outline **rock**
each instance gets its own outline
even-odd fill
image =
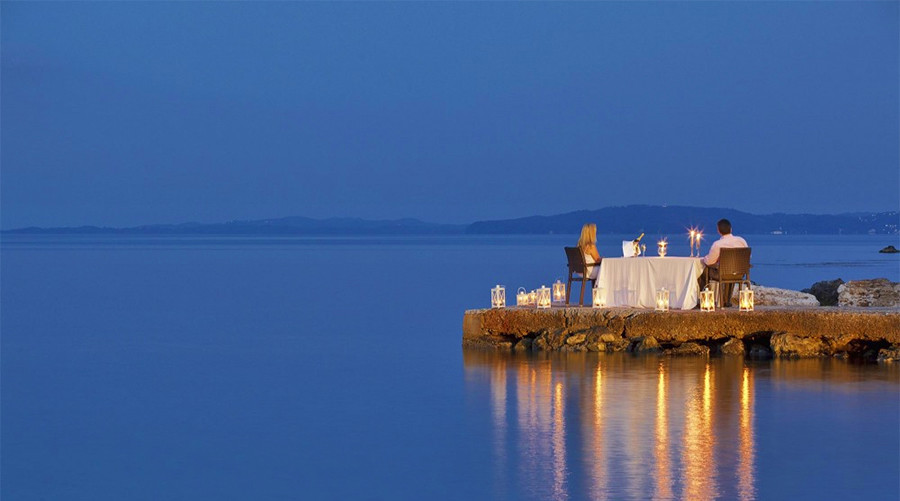
[[[514,349],[516,351],[531,351],[533,343],[533,340],[530,338],[522,338],[519,342],[515,344]]]
[[[796,358],[815,357],[826,355],[830,355],[831,351],[828,344],[820,338],[810,337],[803,337],[788,333],[779,333],[772,336],[770,342],[771,347],[774,354],[780,357],[792,357]]]
[[[664,350],[664,354],[670,356],[708,356],[710,349],[706,346],[691,342],[681,344],[679,347]]]
[[[719,349],[719,351],[722,355],[731,356],[743,356],[745,352],[744,345],[742,341],[736,338],[731,338],[723,344]]]
[[[859,351],[859,347],[861,344],[854,335],[848,334],[842,334],[828,339],[828,341],[831,345],[832,350],[836,353],[846,353]]]
[[[890,245],[880,250],[879,253],[900,253],[900,250],[896,249],[893,245]]]
[[[900,283],[891,281],[885,278],[866,280],[850,281],[838,287],[838,306],[866,307],[890,307],[895,308],[900,307]]]
[[[463,331],[464,340],[470,339],[475,340],[483,338],[484,334],[494,334],[511,335],[517,338],[530,336],[545,330],[565,328],[565,317],[561,315],[546,315],[545,310],[527,309],[521,309],[513,307],[481,310],[475,310],[468,312],[464,318]]]
[[[621,336],[613,334],[608,334],[608,333],[600,336],[600,340],[607,343],[614,343],[619,341],[623,338]]]
[[[606,344],[602,342],[593,342],[595,343],[590,343],[587,345],[588,351],[599,352],[605,352],[606,350]]]
[[[606,333],[606,328],[596,327],[587,330],[583,332],[585,335],[584,345],[588,345],[594,343],[600,340],[602,334]]]
[[[630,351],[637,353],[642,353],[657,352],[661,349],[656,339],[650,336],[634,338]]]
[[[584,342],[586,338],[586,334],[581,333],[579,334],[575,334],[571,336],[566,339],[566,344],[571,346],[580,344]]]
[[[801,292],[813,294],[822,306],[836,306],[838,303],[838,287],[845,282],[839,278],[834,280],[817,282],[808,289],[803,289]]]
[[[628,310],[608,309],[580,308],[567,308],[560,310],[556,310],[562,312],[566,327],[573,332],[590,329],[594,330],[600,334],[608,333],[619,335],[624,329],[624,323],[630,312]]]
[[[568,335],[567,331],[564,329],[554,329],[556,330],[548,331],[540,336],[546,339],[547,343],[551,349],[557,350],[564,346]]]
[[[620,337],[616,341],[612,342],[605,343],[606,351],[615,352],[620,352],[626,350],[631,344],[629,340]]]
[[[829,346],[829,353],[846,352],[853,358],[861,357],[870,347],[872,352],[868,359],[875,360],[880,349],[900,344],[900,308],[826,308],[812,307],[762,307],[748,313],[741,313],[735,309],[710,312],[687,310],[663,315],[648,309],[621,308],[604,310],[604,315],[575,314],[576,308],[542,310],[543,323],[539,323],[532,310],[470,310],[465,313],[463,324],[463,347],[512,350],[524,339],[532,339],[531,351],[558,350],[568,345],[567,338],[584,333],[584,342],[575,345],[594,351],[601,342],[607,352],[618,352],[629,348],[633,341],[643,337],[653,337],[660,345],[671,348],[688,342],[719,347],[733,338],[743,342],[748,355],[753,344],[760,344],[768,348],[772,333],[791,333],[798,336],[824,340]],[[758,347],[753,356],[769,357],[767,351]],[[516,323],[520,314],[524,324]],[[568,324],[569,320],[578,322],[576,326]],[[599,322],[592,327],[588,320]],[[621,330],[610,328],[621,324]],[[739,344],[731,343],[738,352]],[[519,349],[527,348],[527,340]]]
[[[884,348],[879,350],[877,357],[877,362],[889,362],[900,361],[900,346],[896,345],[889,348]]]
[[[753,285],[752,289],[754,293],[754,302],[755,306],[819,306],[819,302],[814,295],[798,291]]]

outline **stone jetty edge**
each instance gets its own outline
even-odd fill
[[[739,355],[762,358],[773,357],[841,357],[883,361],[900,360],[900,308],[758,307],[753,312],[740,312],[734,309],[703,312],[698,310],[659,312],[644,309],[614,308],[556,307],[549,309],[511,307],[500,309],[475,309],[464,312],[462,347],[519,351],[608,352],[623,351],[669,355]]]

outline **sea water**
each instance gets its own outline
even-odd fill
[[[664,359],[616,354],[504,354],[460,349],[463,310],[488,306],[491,286],[535,288],[565,277],[564,245],[573,245],[574,236],[317,238],[257,237],[4,236],[0,245],[0,497],[5,500],[34,499],[897,499],[900,494],[900,372],[895,365],[819,360],[753,362],[730,359]],[[896,236],[778,236],[747,236],[753,250],[752,280],[765,285],[798,289],[824,279],[899,278],[898,255],[878,254],[878,248],[898,244]],[[600,253],[614,256],[627,236],[601,237]],[[670,236],[670,255],[687,255],[688,247]]]

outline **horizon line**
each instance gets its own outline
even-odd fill
[[[558,217],[583,212],[594,212],[612,209],[643,208],[655,208],[664,209],[671,208],[734,211],[753,216],[775,216],[779,215],[800,216],[842,216],[862,214],[888,214],[900,212],[896,210],[878,211],[850,211],[837,213],[781,212],[773,212],[764,214],[748,212],[733,208],[678,205],[669,205],[632,204],[608,206],[594,209],[581,209],[553,214],[533,214],[525,216],[501,219],[482,219],[460,223],[440,223],[407,216],[403,217],[367,219],[359,216],[342,216],[314,217],[295,215],[250,219],[234,219],[223,221],[204,223],[196,221],[186,221],[174,223],[147,223],[128,226],[104,226],[93,224],[86,224],[62,226],[42,226],[32,225],[9,228],[0,228],[0,233],[6,233],[27,230],[54,230],[77,229],[124,230],[158,227],[172,227],[194,225],[202,226],[225,225],[244,223],[258,223],[291,219],[301,219],[319,222],[324,222],[338,220],[354,220],[371,223],[393,223],[406,221],[421,223],[434,226],[453,227],[466,227],[477,223],[507,221],[512,221],[531,218]]]

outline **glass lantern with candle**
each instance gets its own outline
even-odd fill
[[[661,257],[665,257],[667,253],[667,241],[665,240],[660,240],[657,245],[658,255]]]
[[[516,302],[517,306],[528,306],[529,295],[527,291],[523,287],[519,287],[517,291],[516,298]]]
[[[656,311],[660,311],[664,312],[669,311],[670,293],[666,288],[662,288],[657,291],[656,296]]]
[[[739,295],[740,312],[750,312],[754,310],[754,294],[751,289],[747,288],[748,289],[741,289]]]
[[[492,308],[504,308],[506,304],[505,286],[499,285],[491,289],[491,302]]]
[[[553,302],[560,304],[565,303],[566,299],[566,284],[561,282],[562,281],[558,280],[552,285],[552,294]]]
[[[535,306],[537,302],[537,295],[536,290],[531,290],[529,293],[529,305],[531,306]]]
[[[545,286],[541,286],[537,291],[537,308],[544,309],[551,307],[551,289]]]
[[[592,306],[595,308],[600,308],[605,307],[605,299],[604,288],[597,286],[592,289]]]
[[[710,290],[709,288],[705,288],[700,294],[700,307],[701,311],[710,312],[715,311],[715,295],[714,291]]]

